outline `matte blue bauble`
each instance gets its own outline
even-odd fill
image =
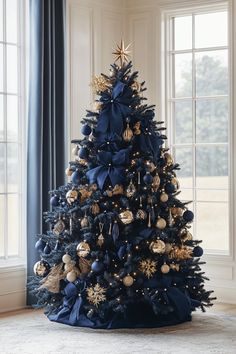
[[[81,133],[86,136],[90,135],[91,131],[92,131],[91,127],[87,124],[83,125],[81,129]]]
[[[153,180],[153,178],[151,174],[148,173],[144,175],[143,180],[145,184],[151,184]]]
[[[175,186],[171,183],[167,183],[165,187],[165,191],[169,194],[176,192],[175,191]]]
[[[59,200],[58,196],[54,195],[55,196],[52,196],[50,200],[50,204],[55,207],[59,205]]]
[[[36,242],[35,247],[35,249],[39,252],[43,252],[43,250],[46,245],[46,243],[41,239],[40,239]]]
[[[45,247],[44,248],[43,252],[46,254],[50,254],[51,252],[51,248],[48,243],[47,243]]]
[[[188,210],[187,210],[183,213],[183,217],[185,221],[190,222],[194,219],[194,213],[192,211]]]
[[[79,158],[83,159],[87,159],[88,155],[88,151],[85,147],[81,147],[79,150],[78,154]]]
[[[200,246],[196,246],[193,250],[193,255],[196,257],[201,257],[203,254],[203,250]]]
[[[92,271],[97,273],[101,273],[99,272],[103,271],[104,267],[103,263],[101,261],[97,260],[96,260],[92,263],[91,267]]]
[[[80,176],[79,171],[78,172],[77,170],[73,172],[71,178],[72,183],[75,184],[79,184],[80,180]]]

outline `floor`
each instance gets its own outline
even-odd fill
[[[208,354],[212,353],[216,354],[236,354],[236,305],[217,304],[205,313],[198,312],[194,314],[192,322],[185,323],[177,326],[155,329],[123,330],[104,331],[70,327],[48,321],[41,311],[28,309],[0,315],[0,354],[7,354],[86,354],[181,354]]]

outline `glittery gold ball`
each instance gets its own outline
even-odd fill
[[[130,224],[134,219],[133,214],[130,210],[126,210],[122,212],[119,215],[119,217],[123,224]]]
[[[132,286],[134,282],[134,280],[132,276],[128,275],[124,277],[123,280],[123,284],[128,287]]]
[[[162,194],[161,192],[160,199],[162,202],[167,202],[168,200],[168,195],[167,194],[163,192]]]
[[[90,250],[90,247],[88,243],[86,242],[81,242],[77,245],[76,249],[77,251],[77,255],[80,257],[85,257],[89,254]]]
[[[156,223],[156,227],[160,229],[164,229],[166,227],[166,223],[165,219],[161,218],[159,218]]]
[[[69,190],[66,195],[67,202],[70,204],[72,204],[78,197],[78,191],[76,190]]]
[[[179,207],[172,207],[171,210],[172,215],[177,216],[181,216],[183,212],[183,209]]]
[[[165,243],[161,240],[156,240],[152,241],[149,247],[149,248],[153,253],[157,253],[160,254],[165,252]]]
[[[164,263],[161,267],[161,272],[165,274],[169,272],[170,270],[170,269],[169,265],[165,264]]]
[[[187,230],[182,230],[180,233],[180,239],[185,242],[185,241],[192,240],[193,237],[191,233]]]

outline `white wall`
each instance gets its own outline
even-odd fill
[[[69,71],[68,80],[70,120],[70,139],[80,136],[80,121],[84,114],[86,108],[90,107],[93,98],[89,85],[92,75],[102,72],[106,73],[109,69],[109,64],[113,62],[111,52],[113,47],[123,37],[126,43],[132,42],[132,52],[134,68],[140,71],[140,77],[146,81],[147,91],[146,95],[150,104],[157,104],[157,115],[164,121],[164,115],[160,117],[164,111],[162,83],[163,77],[163,69],[161,65],[161,40],[162,12],[177,3],[179,8],[188,6],[196,5],[197,1],[165,0],[140,0],[112,1],[99,0],[95,1],[87,0],[68,0],[68,37],[69,41],[68,54],[69,61],[68,66]],[[211,279],[208,288],[214,288],[219,301],[236,303],[236,263],[235,259],[236,249],[234,232],[235,226],[234,224],[230,235],[231,251],[231,256],[204,256],[208,264],[203,268]],[[232,9],[232,18],[236,18],[236,10],[230,0],[229,2]],[[236,97],[233,91],[234,103],[232,115],[236,109]],[[232,22],[233,30],[233,38],[236,38],[236,27]],[[203,0],[198,0],[198,4],[206,2]],[[236,58],[236,46],[235,49],[233,58]],[[236,134],[235,126],[233,127],[235,138]],[[233,77],[236,81],[236,70]],[[234,195],[234,200],[236,200],[235,190]],[[236,147],[232,150],[236,151]],[[234,171],[236,166],[235,162]]]

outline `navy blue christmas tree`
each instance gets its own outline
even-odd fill
[[[42,306],[50,320],[71,325],[107,329],[125,327],[157,327],[175,324],[191,320],[191,312],[200,307],[204,311],[206,306],[211,306],[211,292],[204,289],[205,276],[200,267],[203,250],[199,245],[200,241],[193,239],[189,230],[194,216],[184,203],[177,198],[180,192],[176,171],[179,167],[164,144],[165,139],[163,123],[155,120],[154,106],[148,106],[143,95],[145,90],[144,83],[138,81],[138,72],[132,72],[132,63],[127,61],[129,52],[122,41],[115,52],[116,58],[108,76],[103,74],[93,79],[92,86],[98,96],[94,111],[88,111],[82,122],[83,139],[73,140],[75,161],[71,161],[66,171],[70,179],[70,183],[51,192],[51,200],[52,210],[45,213],[46,222],[50,224],[50,231],[40,236],[35,246],[41,258],[34,266],[35,276],[29,281],[29,287],[38,300],[37,306]]]

